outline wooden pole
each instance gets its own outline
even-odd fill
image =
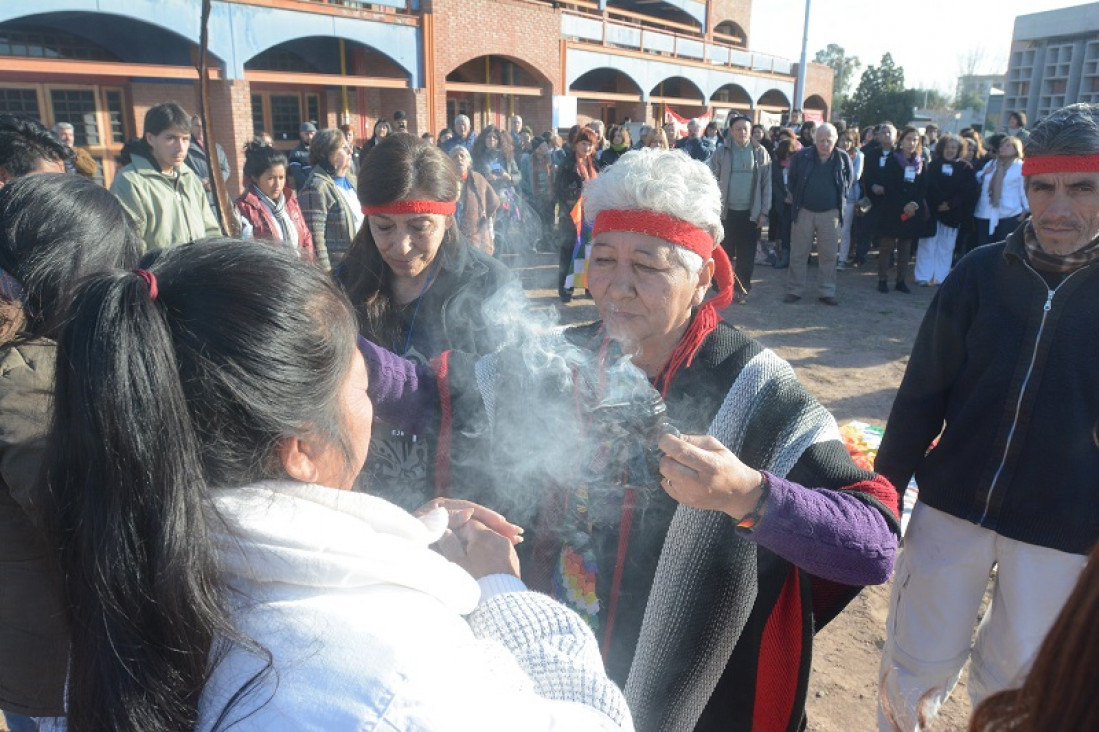
[[[216,215],[223,235],[228,236],[235,234],[227,216],[227,199],[222,199],[225,193],[217,151],[215,131],[211,126],[207,113],[209,106],[209,77],[207,71],[208,27],[211,10],[211,0],[203,0],[201,7],[200,40],[199,56],[197,68],[199,76],[199,115],[202,121],[205,135],[206,150],[210,168],[209,180],[214,196]]]

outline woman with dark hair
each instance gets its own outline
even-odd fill
[[[594,639],[578,617],[521,584],[511,538],[488,527],[507,527],[500,517],[475,507],[430,511],[418,519],[378,498],[348,492],[366,456],[373,410],[368,371],[356,342],[355,313],[329,277],[286,252],[238,240],[210,240],[167,251],[149,269],[94,276],[79,290],[58,347],[59,370],[47,456],[52,522],[73,634],[67,692],[69,730],[258,729],[515,729],[546,725],[569,729],[611,729],[630,725],[625,702],[601,670]]]
[[[775,148],[775,156],[771,167],[772,183],[772,206],[771,211],[774,218],[769,219],[768,238],[776,243],[771,263],[774,268],[783,269],[789,267],[792,223],[791,212],[793,198],[788,183],[790,165],[792,156],[799,148],[798,144],[793,138],[781,137]]]
[[[498,348],[504,330],[492,326],[494,315],[491,304],[508,295],[512,306],[522,307],[526,302],[518,283],[508,268],[462,239],[456,218],[461,182],[455,165],[441,149],[409,135],[395,135],[375,148],[367,158],[360,174],[359,199],[367,217],[336,276],[355,308],[361,333],[368,339],[417,363],[426,363],[448,349],[482,355]],[[375,430],[365,477],[371,491],[411,510],[433,496],[438,485],[429,451],[435,444],[431,426],[421,435],[406,429]]]
[[[881,209],[874,236],[879,241],[878,264],[878,292],[889,293],[888,278],[891,257],[896,251],[896,273],[894,290],[910,294],[906,279],[912,248],[922,229],[924,221],[928,216],[926,200],[926,171],[923,163],[921,134],[917,128],[909,125],[900,131],[895,149],[886,158],[878,183],[885,191],[877,204]]]
[[[561,303],[568,303],[572,297],[572,288],[566,288],[566,278],[573,260],[573,254],[577,239],[577,225],[572,216],[573,210],[582,196],[583,186],[589,181],[598,177],[598,167],[594,157],[594,148],[598,141],[598,134],[589,127],[575,127],[575,140],[570,139],[572,155],[560,165],[554,183],[554,195],[557,208],[560,254],[559,265],[558,292]]]
[[[317,132],[309,148],[311,170],[298,193],[301,210],[312,236],[316,260],[325,270],[330,270],[339,264],[363,222],[354,184],[348,177],[352,151],[342,132],[330,128]]]
[[[914,276],[917,285],[925,286],[941,284],[949,273],[961,226],[971,220],[979,189],[975,172],[970,164],[960,157],[963,143],[959,136],[948,134],[940,137],[934,149],[932,161],[928,167],[926,199],[930,216],[925,222],[917,252]]]
[[[50,718],[65,715],[64,697],[69,643],[61,576],[51,559],[48,543],[42,533],[42,497],[37,490],[38,473],[45,456],[43,440],[48,425],[56,357],[55,335],[64,321],[78,283],[89,275],[137,265],[141,243],[126,211],[109,191],[82,177],[62,174],[43,174],[20,178],[0,189],[0,374],[0,531],[0,674],[0,708],[11,714]]]
[[[361,150],[363,158],[373,148],[380,144],[382,141],[388,137],[392,129],[390,123],[384,119],[379,119],[374,125],[371,139],[364,143]]]
[[[249,182],[246,191],[233,202],[240,217],[245,238],[255,238],[283,244],[295,252],[306,261],[313,262],[315,257],[312,234],[305,222],[295,194],[286,184],[287,158],[282,152],[270,146],[249,143],[245,148],[246,159],[243,171]]]
[[[474,170],[482,175],[493,188],[501,203],[497,210],[494,228],[495,250],[501,253],[514,253],[523,249],[529,249],[529,243],[521,247],[517,241],[518,227],[513,226],[521,217],[518,189],[522,178],[511,135],[489,124],[480,133],[473,144],[471,152]]]

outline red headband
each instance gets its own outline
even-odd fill
[[[447,215],[455,215],[457,208],[457,201],[409,200],[398,200],[390,203],[372,206],[362,205],[362,212],[366,215],[436,214]]]
[[[596,216],[592,233],[593,238],[604,231],[625,231],[649,235],[683,247],[701,256],[704,260],[711,258],[716,245],[711,235],[703,229],[683,220],[670,215],[646,210],[603,210]]]
[[[1022,175],[1027,176],[1038,174],[1087,172],[1099,172],[1099,154],[1095,155],[1048,155],[1025,158],[1023,162]]]
[[[713,238],[707,231],[684,220],[670,215],[646,210],[624,210],[610,209],[602,211],[596,216],[592,232],[592,238],[605,231],[624,231],[645,234],[659,238],[698,254],[704,260],[713,258],[715,262],[714,279],[719,288],[718,295],[706,304],[715,311],[724,309],[732,302],[735,279],[730,262],[724,250],[715,244]]]

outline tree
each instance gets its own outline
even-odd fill
[[[848,108],[849,115],[860,124],[873,124],[889,119],[899,126],[911,119],[913,108],[916,103],[916,97],[912,90],[905,91],[904,68],[895,65],[890,52],[882,56],[879,66],[868,66],[863,74],[858,87],[851,98]]]
[[[858,57],[846,55],[845,49],[840,45],[832,43],[823,50],[818,51],[814,58],[814,62],[826,65],[832,68],[834,72],[834,77],[832,101],[832,110],[837,111],[842,108],[853,78],[862,65]]]

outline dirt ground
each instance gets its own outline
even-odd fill
[[[800,380],[817,399],[830,410],[841,425],[853,419],[884,426],[922,317],[936,289],[911,286],[911,294],[877,292],[876,254],[871,254],[868,268],[837,272],[837,307],[824,306],[816,299],[817,267],[810,266],[808,288],[801,302],[784,304],[786,271],[756,266],[752,290],[747,302],[729,307],[722,315],[792,364]],[[816,732],[857,732],[875,730],[878,668],[888,610],[889,584],[864,590],[839,617],[816,636],[808,706],[809,730]],[[519,269],[529,294],[538,306],[559,310],[562,322],[585,322],[597,316],[591,299],[577,299],[565,306],[557,305],[555,285],[556,262],[543,255]],[[935,723],[934,731],[966,729],[969,706],[964,677]]]
[[[875,268],[838,272],[838,308],[819,304],[813,291],[818,275],[815,266],[810,268],[809,290],[799,303],[783,304],[785,271],[758,266],[748,302],[728,308],[724,316],[788,360],[811,393],[827,407],[841,424],[854,419],[884,426],[921,318],[933,295],[933,288],[912,287],[912,294],[878,294]],[[832,623],[817,635],[808,704],[809,730],[816,732],[862,732],[876,729],[876,699],[879,655],[883,644],[889,585],[867,589]],[[562,307],[556,298],[556,254],[524,256],[524,261],[513,263],[536,307],[557,310],[562,323],[586,322],[596,318],[592,300],[581,297]],[[962,682],[936,721],[935,730],[964,730],[970,707]]]

